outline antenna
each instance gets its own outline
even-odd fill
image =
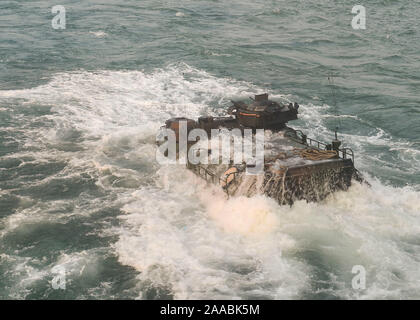
[[[335,128],[335,138],[332,142],[332,149],[338,152],[342,142],[338,140],[338,136],[337,132],[341,126],[341,120],[339,116],[337,102],[337,100],[335,92],[336,87],[334,83],[334,76],[336,76],[332,73],[328,73],[328,79],[331,90],[332,104],[333,102],[335,116],[338,118],[338,124]]]
[[[338,108],[337,103],[336,90],[336,86],[334,82],[334,77],[338,75],[337,74],[333,74],[331,71],[329,74],[328,72],[328,77],[329,85],[331,89],[331,92],[332,104],[334,107],[334,113],[335,115],[338,119],[338,124],[335,129],[335,138],[337,141],[337,132],[341,126],[341,119],[339,116]]]
[[[338,112],[337,101],[335,89],[334,77],[338,75],[330,72],[328,75],[328,79],[331,90],[331,94],[333,106],[335,107],[335,113],[337,114]]]

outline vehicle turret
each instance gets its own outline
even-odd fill
[[[230,114],[235,116],[239,124],[244,127],[255,129],[263,129],[278,130],[283,129],[288,121],[295,120],[297,119],[299,105],[297,103],[286,105],[268,99],[268,93],[257,95],[253,98],[251,98],[252,103],[247,104],[243,102],[232,101],[233,105],[229,109]]]

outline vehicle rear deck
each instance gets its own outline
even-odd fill
[[[246,173],[247,163],[238,165],[188,164],[188,168],[207,181],[220,185],[229,196],[240,195],[251,196],[259,194],[264,194],[275,199],[281,204],[293,204],[295,200],[320,201],[331,193],[338,190],[345,190],[350,186],[352,178],[356,173],[353,163],[353,152],[349,149],[332,150],[328,145],[308,138],[299,131],[286,127],[285,129],[277,132],[270,133],[266,136],[265,147],[264,172],[258,175],[251,175]]]

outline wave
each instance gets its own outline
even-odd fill
[[[95,191],[88,189],[68,200],[47,200],[47,206],[29,193],[27,199],[31,204],[0,220],[3,228],[0,237],[4,238],[26,222],[35,223],[58,222],[70,218],[64,214],[50,215],[44,206],[53,210],[67,201],[73,201],[77,210],[72,214],[91,215],[100,205],[120,207],[118,226],[108,226],[100,231],[119,237],[111,247],[121,263],[136,268],[140,298],[162,297],[183,298],[256,298],[279,299],[325,297],[344,298],[380,298],[419,297],[419,286],[416,279],[419,255],[420,195],[415,186],[394,187],[367,175],[372,187],[355,184],[346,192],[338,192],[320,203],[297,202],[293,207],[280,206],[265,196],[228,198],[218,189],[210,187],[182,167],[160,167],[155,160],[154,140],[156,131],[167,118],[186,115],[193,118],[206,114],[220,114],[231,98],[244,98],[260,92],[261,88],[249,83],[227,78],[219,78],[183,63],[149,71],[83,71],[56,74],[47,84],[32,89],[0,91],[0,102],[13,102],[24,108],[48,105],[52,112],[27,121],[44,121],[50,125],[20,129],[25,136],[24,148],[4,157],[8,159],[22,159],[31,155],[31,162],[61,162],[66,167],[30,183],[41,192],[43,187],[77,177],[88,179]],[[419,159],[418,148],[409,142],[395,139],[380,128],[372,128],[371,135],[342,134],[345,141],[355,149],[358,163],[364,169],[372,166],[372,158],[378,162],[387,160],[366,152],[374,145],[393,150],[409,172],[416,169]],[[330,106],[302,104],[301,120],[292,126],[322,140],[332,139],[326,124]],[[355,291],[351,287],[353,265],[363,265],[367,271],[367,290]],[[271,90],[270,95],[277,99],[291,100],[290,96]],[[364,122],[357,117],[342,115],[355,121]],[[64,148],[67,143],[78,148]],[[76,267],[73,277],[82,269]],[[98,197],[96,202],[88,193]]]

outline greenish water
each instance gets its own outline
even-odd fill
[[[346,1],[120,1],[66,1],[67,29],[55,31],[51,26],[53,1],[1,1],[0,7],[0,299],[99,299],[224,298],[289,299],[420,298],[420,175],[420,97],[420,29],[418,1],[372,1],[367,4],[367,30],[351,29],[353,3]],[[345,144],[356,152],[356,166],[364,173],[373,187],[355,185],[346,193],[338,193],[319,204],[296,203],[292,208],[282,207],[264,197],[225,199],[220,191],[210,189],[185,169],[161,167],[155,162],[155,132],[169,116],[197,116],[216,113],[232,100],[267,91],[275,98],[296,101],[301,105],[301,119],[289,124],[321,140],[329,141],[336,125]],[[361,264],[366,270],[366,290],[352,289],[352,266]],[[51,284],[56,265],[66,269],[66,290],[54,289]],[[327,77],[333,72],[336,104]]]

